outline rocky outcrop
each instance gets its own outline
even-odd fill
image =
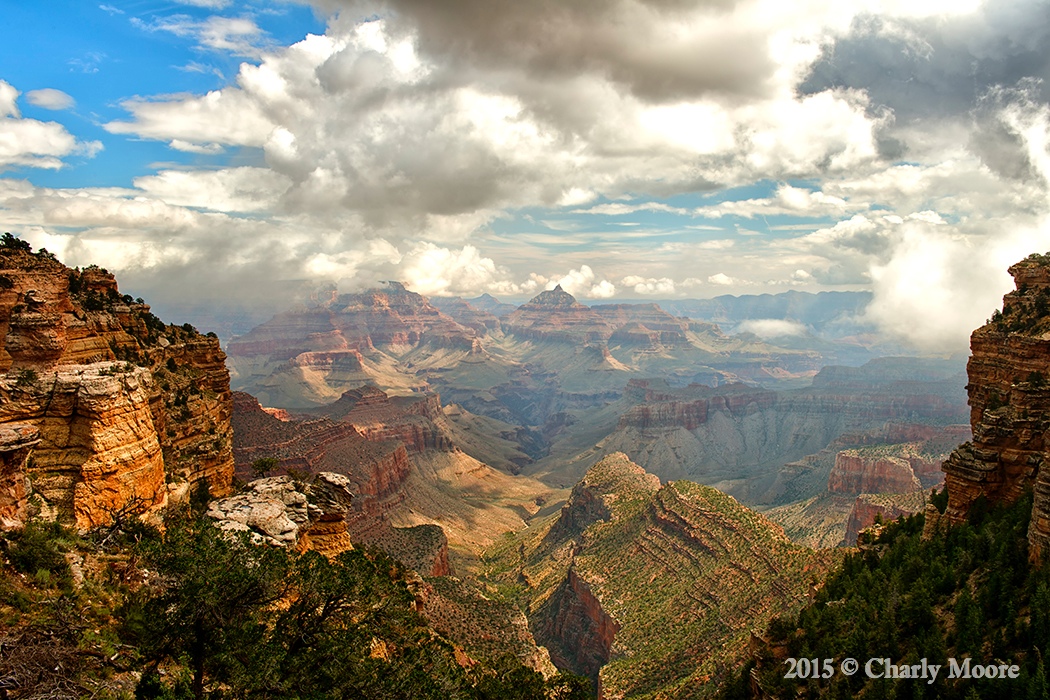
[[[326,416],[338,421],[352,424],[359,433],[367,439],[376,441],[395,440],[401,441],[409,452],[418,453],[428,449],[450,451],[454,449],[451,439],[440,425],[446,422],[439,395],[433,393],[403,397],[392,397],[374,386],[368,385],[344,393],[338,401],[316,409],[312,413]]]
[[[926,505],[922,494],[917,492],[908,495],[896,494],[878,494],[868,493],[858,496],[854,503],[847,520],[843,545],[856,546],[860,532],[878,523],[888,523],[901,517],[906,517],[925,510]]]
[[[31,448],[39,443],[39,429],[29,424],[11,423],[0,428],[0,530],[18,528],[24,525],[27,514],[27,491],[26,487],[27,475],[26,464]]]
[[[210,502],[207,514],[224,531],[249,533],[255,543],[297,548],[302,551],[315,550],[327,556],[333,556],[352,547],[346,524],[346,516],[351,511],[354,495],[352,482],[344,475],[320,472],[308,481],[297,481],[287,476],[270,477],[254,480],[243,493]]]
[[[578,536],[588,527],[596,522],[610,520],[612,516],[611,504],[626,498],[636,498],[655,493],[660,487],[660,479],[629,460],[624,453],[612,453],[596,463],[574,487],[566,503],[562,508],[558,519],[551,528],[547,537],[555,541]]]
[[[907,460],[892,456],[876,456],[866,455],[856,450],[847,450],[838,453],[828,481],[828,492],[835,494],[891,493],[904,493],[922,491],[922,486],[911,465]]]
[[[432,303],[444,313],[465,327],[473,329],[479,336],[487,333],[501,331],[501,322],[496,315],[488,311],[479,309],[460,297],[432,299]]]
[[[410,469],[404,446],[394,441],[366,439],[352,424],[332,420],[328,418],[280,420],[264,410],[255,398],[241,392],[234,392],[234,450],[238,474],[245,478],[252,476],[252,466],[257,460],[271,458],[277,463],[273,470],[277,472],[301,471],[311,473],[330,471],[344,474],[352,479],[359,494],[383,498],[397,491]]]
[[[215,496],[229,491],[233,468],[231,443],[229,379],[217,337],[202,336],[191,326],[169,326],[155,317],[144,302],[119,293],[114,276],[97,267],[71,271],[46,252],[34,254],[17,246],[0,248],[0,329],[5,333],[0,368],[8,373],[0,383],[0,426],[26,422],[39,429],[40,439],[28,468],[45,514],[82,528],[103,524],[116,509],[150,510],[166,503],[169,492],[183,495],[203,481]]]
[[[1050,544],[1050,471],[1045,467],[1050,461],[1046,436],[1050,423],[1050,256],[1034,255],[1008,269],[1015,279],[1016,290],[1004,296],[1002,311],[994,313],[992,321],[971,334],[971,356],[967,369],[973,440],[959,447],[943,465],[949,501],[945,516],[951,523],[964,520],[973,502],[982,497],[993,503],[1015,501],[1027,488],[1034,488],[1035,498],[1029,533],[1030,553],[1035,560],[1043,559]]]
[[[590,308],[580,303],[558,285],[555,289],[543,292],[508,315],[503,321],[503,327],[507,332],[519,337],[528,339],[578,343],[604,343],[613,332],[613,328]]]

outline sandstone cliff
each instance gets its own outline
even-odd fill
[[[974,501],[983,496],[992,502],[1013,502],[1025,489],[1034,487],[1035,495],[1029,541],[1033,559],[1042,559],[1050,545],[1050,473],[1046,467],[1048,446],[1045,436],[1050,423],[1050,388],[1046,385],[1050,370],[1050,256],[1034,255],[1008,268],[1016,283],[1016,289],[1004,296],[1002,312],[996,311],[989,323],[974,331],[971,337],[971,356],[968,366],[968,386],[973,440],[959,447],[944,464],[949,500],[946,515],[949,521],[958,522],[964,519]]]
[[[869,493],[858,496],[851,509],[847,520],[843,542],[845,546],[856,546],[860,532],[878,523],[887,523],[903,516],[909,516],[924,510],[926,505],[922,493],[898,494],[880,494]]]
[[[123,508],[146,510],[165,504],[170,492],[183,495],[202,482],[217,496],[229,491],[233,468],[231,440],[229,379],[217,338],[203,336],[190,326],[168,326],[155,317],[144,302],[120,294],[114,277],[103,269],[70,270],[46,252],[34,254],[17,245],[0,248],[0,329],[4,334],[0,368],[7,374],[0,382],[0,427],[27,422],[38,430],[40,441],[26,467],[44,513],[83,528],[107,522],[111,512]]]
[[[0,529],[9,529],[21,527],[27,516],[27,476],[26,463],[32,447],[39,443],[39,429],[29,424],[12,423],[0,427]]]
[[[922,491],[922,486],[908,461],[894,456],[867,456],[856,450],[849,450],[838,453],[828,481],[828,492],[836,494],[888,493],[904,493]]]

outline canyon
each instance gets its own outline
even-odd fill
[[[518,307],[456,299],[435,303],[397,283],[353,294],[332,294],[278,315],[228,344],[228,359],[215,337],[157,320],[146,303],[121,294],[112,275],[97,268],[70,270],[45,253],[0,249],[0,325],[5,331],[0,388],[0,525],[11,529],[38,515],[89,530],[130,509],[154,521],[165,507],[208,489],[208,514],[225,531],[246,533],[257,542],[335,555],[352,547],[375,546],[413,570],[416,605],[465,657],[494,660],[507,649],[535,671],[571,670],[596,680],[603,699],[656,693],[684,697],[721,680],[741,661],[752,632],[805,604],[826,573],[869,526],[929,509],[928,493],[946,483],[950,499],[944,520],[959,522],[978,500],[1011,501],[1032,487],[1037,495],[1029,535],[1033,559],[1042,557],[1050,535],[1043,435],[1048,407],[1050,263],[1035,257],[1011,268],[1018,286],[988,325],[974,332],[968,383],[959,359],[882,357],[854,366],[826,364],[830,354],[805,341],[728,334],[707,321],[672,315],[656,304],[582,304],[558,287]]]

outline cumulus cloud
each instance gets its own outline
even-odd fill
[[[80,142],[60,124],[22,118],[16,102],[20,92],[4,81],[0,80],[0,171],[18,166],[48,169],[60,169],[64,164],[64,158],[74,155],[94,156],[102,147],[99,141]]]
[[[729,276],[720,272],[708,277],[708,283],[723,286],[727,286],[740,284],[741,280]]]
[[[979,4],[886,2],[878,5],[812,1],[772,4],[755,0],[573,0],[539,7],[511,0],[315,0],[332,15],[324,33],[278,48],[250,17],[178,15],[152,20],[144,29],[181,37],[207,51],[250,57],[226,87],[212,92],[134,98],[122,103],[129,116],[104,125],[111,133],[150,139],[201,157],[208,169],[156,172],[121,190],[6,190],[2,211],[15,227],[73,255],[112,250],[138,280],[200,294],[217,289],[204,272],[244,281],[252,268],[270,280],[341,279],[347,286],[398,278],[432,294],[529,294],[559,284],[580,297],[728,292],[765,280],[768,289],[875,286],[874,320],[931,348],[966,337],[973,319],[944,313],[924,326],[925,299],[980,306],[1002,292],[1003,277],[989,272],[1042,246],[1047,203],[1047,45],[1042,3],[1031,0]],[[57,167],[84,146],[59,125],[21,119],[15,89],[0,83],[0,167]],[[746,194],[697,208],[694,196],[733,187]],[[984,272],[977,292],[960,292],[967,263]],[[230,5],[224,0],[183,0],[214,11]],[[935,261],[926,277],[920,276],[922,254]],[[189,269],[200,285],[175,283]],[[648,220],[674,222],[648,231]]]
[[[33,90],[26,93],[26,99],[35,106],[51,110],[65,110],[70,109],[75,105],[75,101],[71,96],[64,92],[56,89],[48,88]]]
[[[615,285],[604,279],[599,280],[595,273],[589,265],[583,264],[580,268],[571,270],[559,278],[549,280],[546,285],[546,289],[553,289],[557,286],[561,286],[563,290],[576,297],[605,299],[614,296],[616,292]]]
[[[635,293],[648,295],[657,294],[673,294],[675,291],[675,282],[669,278],[646,278],[635,275],[631,275],[621,279],[621,284],[633,289]]]
[[[800,336],[806,333],[806,327],[799,322],[779,319],[751,319],[740,323],[735,330],[739,333],[751,333],[765,339],[789,336]]]

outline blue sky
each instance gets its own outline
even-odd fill
[[[278,303],[281,295],[334,281],[346,291],[397,278],[423,294],[525,298],[558,283],[585,301],[853,289],[875,291],[869,318],[895,337],[932,349],[957,349],[1010,286],[1006,265],[1050,246],[1048,231],[1050,20],[1045,2],[879,2],[730,0],[720,3],[655,0],[571,0],[544,8],[510,0],[255,0],[201,0],[26,3],[0,0],[6,35],[0,50],[0,225],[75,265],[100,264],[117,272],[124,287],[162,304]]]

